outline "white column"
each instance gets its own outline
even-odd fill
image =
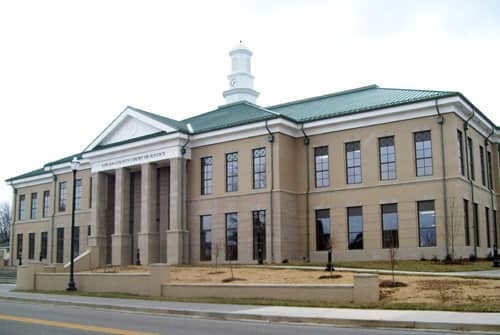
[[[138,245],[140,252],[140,260],[142,264],[150,264],[159,262],[159,235],[157,221],[156,205],[157,199],[157,170],[155,165],[151,163],[146,163],[141,166],[141,223],[140,232],[138,235]]]
[[[115,206],[114,229],[114,233],[112,236],[112,265],[126,265],[131,263],[131,237],[129,229],[130,219],[130,172],[124,168],[120,168],[116,170],[115,183]]]
[[[185,212],[186,208],[185,193],[185,187],[184,187],[186,180],[186,163],[184,159],[170,159],[170,226],[167,232],[167,260],[169,264],[182,264],[188,262],[188,233],[186,227],[186,217]]]
[[[92,200],[91,223],[91,235],[88,240],[88,245],[91,252],[91,268],[101,267],[106,264],[107,245],[106,212],[108,206],[107,202],[108,190],[108,177],[103,173],[94,173],[92,176]]]

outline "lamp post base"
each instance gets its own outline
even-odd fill
[[[66,291],[76,291],[77,289],[74,282],[72,281],[70,281],[68,285],[68,289],[67,287]]]

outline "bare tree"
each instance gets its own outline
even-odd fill
[[[0,203],[0,242],[5,242],[9,241],[10,237],[10,227],[11,221],[10,206],[8,202],[4,202]]]
[[[398,243],[395,241],[394,234],[391,232],[389,235],[388,255],[389,257],[391,269],[392,279],[392,285],[394,286],[396,285],[395,276],[395,269],[397,262],[397,253],[398,249],[396,244]]]
[[[218,273],[218,261],[220,254],[220,252],[222,248],[222,244],[220,241],[216,241],[215,243],[214,241],[214,248],[215,266],[215,273]]]

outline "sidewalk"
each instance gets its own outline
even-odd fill
[[[500,269],[496,270],[492,269],[493,270],[481,271],[457,272],[429,272],[405,271],[395,270],[394,274],[429,276],[452,277],[478,278],[487,279],[500,279]],[[356,272],[361,273],[393,274],[391,270],[372,269],[354,268],[335,267],[335,271]],[[326,266],[304,266],[282,265],[260,265],[259,267],[281,268],[300,269],[305,269],[324,270]]]
[[[18,292],[12,292],[14,285],[0,285],[0,299],[61,304],[99,308],[105,308],[145,312],[149,313],[230,320],[264,320],[274,322],[307,323],[333,324],[347,326],[360,326],[421,329],[438,329],[472,331],[483,331],[500,332],[500,313],[472,313],[429,311],[350,309],[262,306],[174,302],[131,299],[122,299],[46,294],[37,294]]]

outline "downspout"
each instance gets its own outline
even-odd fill
[[[54,255],[53,250],[54,252],[55,237],[54,239],[55,233],[55,222],[56,204],[56,200],[57,176],[53,171],[51,166],[50,168],[50,172],[52,173],[53,185],[53,192],[52,196],[53,202],[51,219],[50,228],[51,235],[50,240],[51,240],[50,247],[50,264],[54,264],[53,259]]]
[[[309,209],[310,205],[309,201],[310,187],[310,175],[309,152],[309,148],[310,140],[305,132],[304,128],[304,124],[302,122],[301,129],[304,136],[304,140],[303,141],[305,146],[306,152],[306,194],[305,192],[306,200],[306,262],[310,262],[310,216]]]
[[[486,166],[488,174],[487,179],[488,177],[488,187],[490,195],[491,210],[491,214],[493,214],[495,210],[494,203],[493,181],[493,176],[491,159],[489,163],[488,162],[488,149],[487,149],[489,144],[488,141],[490,137],[494,134],[494,128],[492,125],[492,129],[491,132],[485,139],[484,143],[487,163]],[[493,225],[493,232],[494,236],[493,243],[495,245],[497,245],[497,231],[495,223],[495,217],[491,222]]]
[[[266,119],[265,123],[265,127],[268,133],[268,141],[270,144],[270,162],[271,178],[271,182],[269,194],[269,199],[270,213],[269,217],[270,235],[270,242],[271,254],[270,263],[274,263],[274,247],[273,236],[274,238],[273,229],[273,201],[274,179],[274,136],[268,126],[268,122]]]
[[[17,190],[11,181],[11,186],[13,190],[13,198],[12,211],[11,228],[11,232],[10,243],[11,247],[10,248],[10,265],[13,266],[15,262],[14,254],[15,240],[15,228],[16,212],[17,194]],[[16,250],[16,255],[17,253],[17,248]]]
[[[471,198],[471,204],[474,209],[474,187],[471,175],[470,167],[469,158],[473,153],[469,153],[469,149],[467,132],[469,123],[471,119],[475,116],[475,111],[473,108],[471,116],[465,121],[463,128],[464,130],[464,135],[466,154],[466,162],[468,174],[467,176],[469,181],[470,186]],[[473,243],[474,257],[477,258],[476,234],[477,224],[477,220],[473,217],[474,230],[473,234]],[[478,214],[476,212],[476,217]]]
[[[444,122],[444,118],[439,109],[438,103],[438,99],[436,99],[435,102],[436,111],[438,116],[437,123],[439,124],[440,132],[441,155],[442,173],[442,179],[441,177],[442,184],[443,198],[444,208],[444,215],[445,237],[445,244],[446,258],[450,257],[449,250],[449,241],[448,236],[449,238],[448,219],[448,205],[447,196],[446,177],[445,156],[444,133],[443,126]]]
[[[186,229],[184,219],[184,213],[185,207],[184,203],[185,193],[184,179],[185,169],[188,167],[184,163],[184,156],[188,150],[186,148],[190,141],[190,134],[188,134],[187,140],[183,145],[181,149],[181,184],[180,207],[180,221],[181,225],[180,230],[183,232],[182,237],[182,262],[187,264],[187,256],[184,251],[185,249],[185,241],[186,237],[184,236],[184,232]]]

